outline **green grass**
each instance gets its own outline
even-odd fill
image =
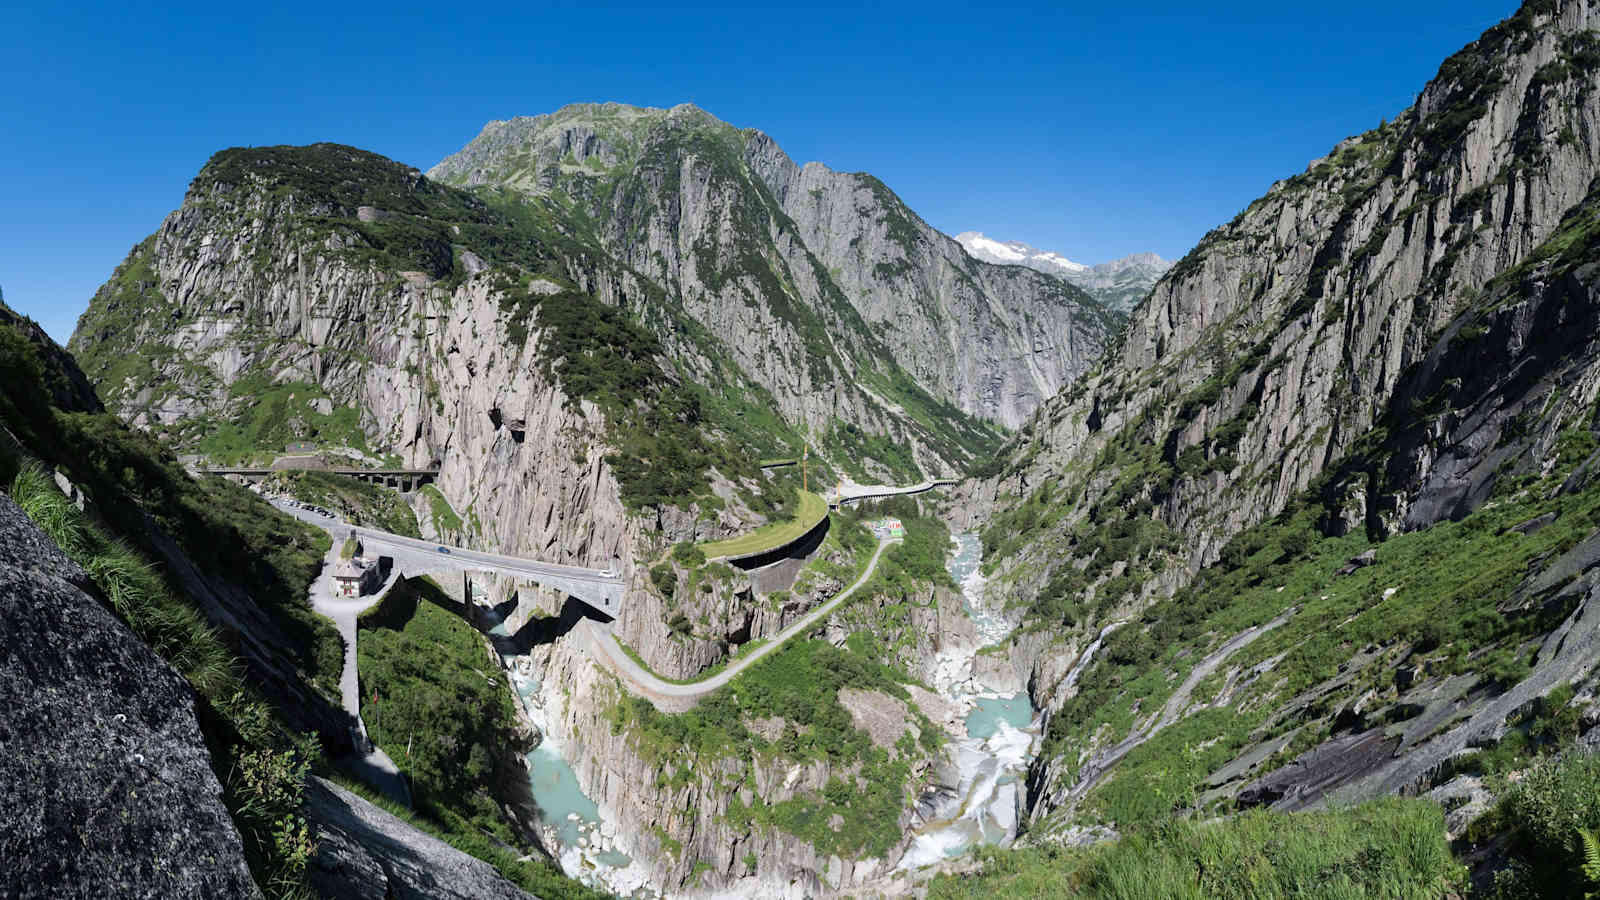
[[[282,513],[242,487],[217,478],[192,480],[164,447],[101,411],[91,392],[77,392],[72,385],[83,381],[70,357],[42,335],[5,322],[10,312],[0,305],[0,419],[32,456],[62,472],[85,493],[109,532],[149,560],[162,561],[174,548],[206,574],[243,589],[285,638],[275,649],[279,659],[329,696],[336,697],[343,652],[334,626],[311,610],[306,596],[330,543],[325,534]],[[185,597],[182,583],[163,574],[168,590]]]
[[[371,737],[411,779],[416,806],[441,821],[453,815],[514,845],[519,840],[500,812],[494,789],[499,780],[522,777],[521,768],[506,757],[505,748],[514,745],[516,720],[513,695],[497,664],[489,658],[486,642],[476,630],[444,607],[452,604],[437,587],[424,580],[404,580],[384,602],[361,616],[358,649],[362,716]]]
[[[21,464],[7,489],[12,499],[66,555],[83,568],[108,605],[148,647],[178,670],[204,700],[199,716],[213,754],[211,762],[225,786],[223,798],[245,842],[246,857],[257,882],[272,899],[305,897],[303,878],[311,838],[298,812],[306,768],[317,752],[312,738],[297,738],[273,720],[267,706],[220,635],[195,608],[168,589],[152,564],[87,518],[59,491],[52,477],[32,461]]]
[[[1272,677],[1248,684],[1228,708],[1204,711],[1172,725],[1130,753],[1087,797],[1082,815],[1121,824],[1158,821],[1193,803],[1210,773],[1254,742],[1304,726],[1295,749],[1307,749],[1327,734],[1332,723],[1320,717],[1371,690],[1379,702],[1399,696],[1392,672],[1401,661],[1426,667],[1431,676],[1470,673],[1486,688],[1507,687],[1529,671],[1523,643],[1548,632],[1571,611],[1558,605],[1520,614],[1499,612],[1536,559],[1568,550],[1600,525],[1600,487],[1552,498],[1551,492],[1594,443],[1571,434],[1552,474],[1519,481],[1503,495],[1462,519],[1391,537],[1377,546],[1377,564],[1342,577],[1335,574],[1344,562],[1370,545],[1363,534],[1324,538],[1313,531],[1321,506],[1301,505],[1240,535],[1223,550],[1223,559],[1171,599],[1156,603],[1137,621],[1113,633],[1079,682],[1079,691],[1052,720],[1043,754],[1075,760],[1097,731],[1107,742],[1130,732],[1136,721],[1163,704],[1200,658],[1228,638],[1298,605],[1295,616],[1229,658],[1225,668],[1246,668],[1273,659]],[[1389,653],[1328,699],[1304,722],[1272,717],[1281,702],[1336,675],[1355,653],[1372,645]],[[1547,511],[1558,514],[1552,523],[1528,536],[1510,529]],[[1532,752],[1531,744],[1514,751],[1517,756]]]
[[[828,504],[820,495],[807,491],[800,491],[798,512],[791,521],[769,524],[747,534],[725,540],[698,544],[699,548],[707,558],[740,557],[768,551],[782,546],[799,538],[817,526],[828,514]]]
[[[981,850],[982,874],[938,875],[929,887],[928,900],[1080,897],[1089,900],[1144,900],[1151,897],[1178,900],[1270,900],[1274,898],[1324,898],[1328,900],[1379,898],[1430,900],[1459,894],[1465,887],[1464,871],[1452,858],[1445,838],[1442,813],[1434,803],[1418,799],[1387,798],[1352,808],[1324,812],[1287,814],[1257,810],[1216,822],[1175,821],[1136,830],[1111,844],[1079,849]]]
[[[273,473],[267,486],[291,494],[301,501],[328,508],[350,523],[360,526],[375,528],[408,537],[420,538],[421,534],[414,512],[400,494],[388,488],[367,482],[356,477],[312,470]]]
[[[440,491],[432,484],[424,484],[419,491],[428,499],[430,510],[434,534],[448,534],[459,533],[463,525],[463,521]]]

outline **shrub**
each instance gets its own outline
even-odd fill
[[[1489,830],[1504,828],[1510,833],[1514,855],[1511,877],[1502,877],[1499,892],[1502,896],[1565,896],[1584,881],[1585,848],[1581,833],[1600,828],[1600,755],[1576,754],[1560,760],[1546,759],[1534,765],[1500,802],[1492,816],[1474,825],[1473,836],[1482,836]],[[1521,882],[1515,891],[1507,881]]]
[[[358,652],[362,689],[362,716],[373,738],[411,777],[418,806],[436,817],[452,814],[496,834],[501,840],[513,841],[516,837],[504,822],[491,786],[522,771],[501,766],[501,749],[516,745],[514,703],[508,683],[488,661],[483,636],[444,608],[451,602],[428,581],[406,581],[394,590],[405,594],[380,617],[363,620]]]
[[[696,568],[705,564],[707,558],[698,546],[691,542],[680,542],[672,548],[672,556],[675,561],[688,568]]]

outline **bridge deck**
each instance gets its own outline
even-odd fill
[[[198,471],[208,474],[256,476],[263,476],[281,472],[293,472],[310,471],[353,476],[438,476],[439,469],[381,469],[359,468],[287,467],[282,468],[262,467],[200,467]]]

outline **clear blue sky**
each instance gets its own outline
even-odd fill
[[[488,119],[545,112],[575,101],[618,101],[657,107],[689,101],[734,124],[768,131],[795,159],[875,173],[931,223],[950,234],[970,229],[1029,242],[1092,263],[1147,249],[1174,258],[1280,178],[1407,105],[1445,57],[1515,10],[1515,0],[1347,0],[1339,4],[1165,2],[954,7],[927,3],[857,7],[699,7],[453,3],[359,5],[350,3],[64,4],[0,5],[0,122],[0,286],[7,300],[64,341],[93,291],[128,251],[180,203],[188,182],[211,153],[226,146],[339,141],[425,168],[467,143]]]

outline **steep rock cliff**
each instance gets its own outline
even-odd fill
[[[1043,408],[972,486],[971,520],[1021,511],[1044,486],[1059,502],[1033,522],[1025,555],[1044,563],[1050,550],[1072,550],[1075,525],[1119,521],[1125,509],[1152,518],[1180,536],[1174,555],[1191,570],[1213,560],[1232,535],[1278,511],[1377,423],[1404,372],[1424,357],[1433,336],[1477,299],[1490,278],[1515,265],[1559,229],[1564,215],[1585,198],[1600,159],[1595,142],[1575,138],[1600,124],[1590,26],[1594,13],[1586,3],[1534,4],[1447,61],[1413,107],[1381,128],[1347,141],[1213,232],[1166,277],[1134,315],[1120,344],[1091,374]],[[1004,564],[1017,570],[1038,569],[1013,556]]]
[[[429,171],[431,177],[461,185],[501,185],[577,207],[606,248],[684,299],[689,312],[732,345],[786,326],[804,338],[804,357],[739,359],[779,400],[814,427],[826,428],[840,401],[863,383],[878,404],[899,405],[921,418],[942,418],[939,403],[1013,427],[1088,365],[1117,327],[1117,319],[1071,285],[1042,274],[978,262],[911,212],[881,181],[869,175],[837,173],[816,162],[799,167],[765,133],[734,128],[687,104],[663,110],[609,104],[571,106],[547,115],[491,122],[473,142]],[[775,308],[783,323],[767,320],[755,331],[740,308]],[[923,410],[917,387],[932,395],[935,404]]]
[[[1315,510],[1319,536],[1382,539],[1468,515],[1517,472],[1530,478],[1571,468],[1557,437],[1591,427],[1583,263],[1589,250],[1590,189],[1600,167],[1597,11],[1588,3],[1535,0],[1447,61],[1411,108],[1371,132],[1347,140],[1212,232],[1160,282],[1098,368],[1040,411],[974,483],[956,518],[993,516],[985,535],[1000,573],[996,588],[1030,610],[1032,641],[1017,644],[1031,655],[1036,699],[1055,712],[1079,691],[1060,682],[1069,662],[1104,625],[1131,621],[1108,640],[1109,661],[1086,675],[1106,703],[1153,648],[1211,620],[1219,584],[1252,585],[1324,543],[1287,534]],[[1108,727],[1081,703],[1052,730],[1062,757],[1042,763],[1031,786],[1038,813],[1075,804],[1124,755],[1169,723],[1231,697],[1189,700],[1174,692],[1165,711],[1136,727]],[[1330,677],[1296,744],[1372,720],[1327,709],[1352,680]],[[1264,613],[1217,635],[1207,664],[1225,667],[1227,654],[1281,620]],[[1259,670],[1235,669],[1228,684],[1256,706],[1294,702],[1270,693],[1271,658]],[[1485,647],[1509,648],[1548,632],[1519,633],[1514,612],[1483,620]],[[1306,780],[1302,803],[1357,777],[1383,783],[1388,764],[1369,761],[1340,776]],[[1429,649],[1429,635],[1404,631],[1388,634],[1388,663]],[[1287,632],[1339,622],[1291,622],[1301,603],[1314,606],[1336,594],[1282,600]],[[1479,671],[1482,690],[1495,697],[1520,676]],[[1505,710],[1476,725],[1478,737],[1504,727]],[[1579,329],[1566,344],[1544,332],[1557,324]],[[1289,744],[1287,738],[1242,766],[1246,772]],[[1386,783],[1389,789],[1415,788],[1414,775]],[[1257,737],[1282,734],[1282,718]],[[1557,658],[1558,640],[1537,658]]]

